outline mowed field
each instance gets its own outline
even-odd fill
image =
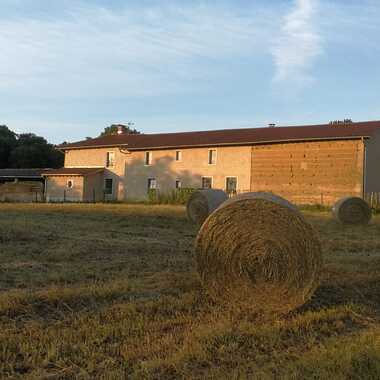
[[[186,220],[184,208],[179,206],[108,205],[23,205],[1,204],[0,209],[0,378],[53,379],[331,379],[380,379],[380,217],[375,217],[369,227],[344,227],[335,222],[328,213],[305,211],[306,216],[321,234],[324,249],[325,267],[322,283],[315,296],[307,305],[287,316],[269,318],[251,315],[241,310],[226,310],[210,301],[202,290],[197,276],[192,247],[198,229]]]

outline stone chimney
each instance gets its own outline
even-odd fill
[[[349,119],[347,118],[343,120],[334,120],[329,122],[329,125],[332,126],[345,126],[353,124],[353,123],[352,119]]]
[[[122,135],[124,132],[123,125],[118,125],[117,128],[117,135]]]

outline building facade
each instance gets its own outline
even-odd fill
[[[213,131],[142,135],[118,134],[61,146],[65,154],[65,168],[46,172],[46,199],[52,201],[71,201],[86,202],[108,200],[129,201],[146,200],[150,189],[165,193],[181,188],[218,188],[231,192],[268,191],[281,195],[295,203],[310,204],[331,204],[343,196],[362,196],[366,193],[380,192],[380,122],[363,122],[337,126],[325,125],[292,127],[259,128]]]

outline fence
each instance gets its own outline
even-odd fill
[[[337,198],[336,195],[326,193],[322,193],[319,195],[307,196],[300,194],[284,194],[283,197],[288,199],[293,202],[299,205],[331,207],[340,197]],[[380,192],[373,192],[365,194],[364,198],[366,201],[375,212],[380,212]],[[227,192],[230,198],[236,195],[246,193],[252,190],[239,190],[235,191]],[[270,192],[269,189],[265,191]]]
[[[166,192],[161,192],[157,189],[148,189],[148,202],[155,204],[185,204],[193,191],[197,190],[193,188],[181,188]],[[321,206],[325,208],[329,208],[340,198],[335,195],[326,193],[322,193],[319,195],[314,195],[306,196],[301,193],[295,194],[278,194],[300,206]],[[375,212],[380,212],[380,192],[374,192],[370,193],[367,193],[364,198]],[[83,201],[82,199],[70,197],[64,189],[62,196],[56,199],[53,198],[47,199],[48,201],[63,202],[79,202]],[[86,202],[103,202],[107,201],[106,195],[102,192],[102,197],[98,199],[95,189],[92,192],[91,199],[83,200]],[[229,198],[231,198],[237,195],[246,193],[252,190],[240,190],[226,191]],[[40,200],[40,194],[36,199]],[[1,191],[0,193],[0,201],[1,199]],[[265,191],[270,192],[270,189]]]

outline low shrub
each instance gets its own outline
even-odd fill
[[[191,188],[181,188],[179,189],[175,189],[171,191],[167,192],[161,192],[157,189],[149,189],[148,193],[148,197],[149,203],[158,204],[186,204],[190,196],[195,189]]]

